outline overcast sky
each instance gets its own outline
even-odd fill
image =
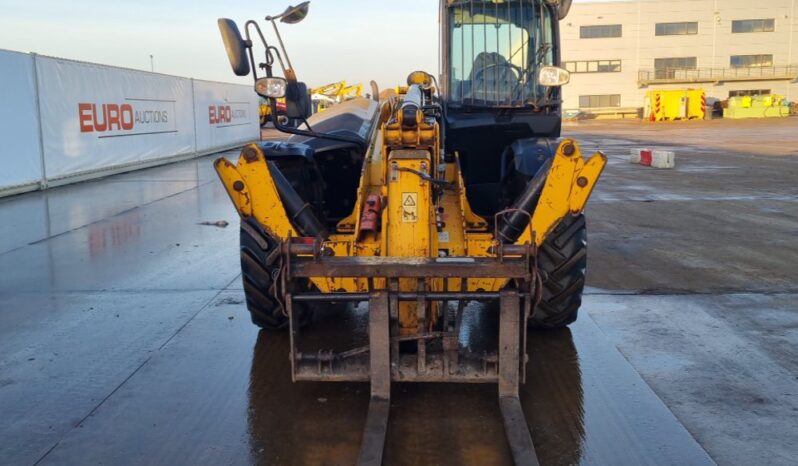
[[[236,78],[230,70],[216,23],[218,17],[232,17],[241,27],[246,19],[258,19],[264,27],[263,16],[280,13],[289,3],[297,4],[301,0],[234,0],[205,2],[175,0],[0,0],[0,48],[148,70],[152,53],[156,72],[212,80],[249,83],[248,78]],[[312,0],[309,17],[297,25],[283,25],[281,31],[299,78],[313,86],[344,79],[351,83],[375,79],[382,87],[399,83],[414,69],[437,70],[437,0],[376,1],[372,0]],[[273,30],[264,28],[267,38],[273,37]]]

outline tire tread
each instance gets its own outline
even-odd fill
[[[581,304],[584,289],[587,260],[587,235],[585,217],[581,215],[566,217],[542,245],[538,257],[538,265],[543,275],[543,292],[542,299],[529,320],[529,326],[533,328],[552,329],[565,327],[576,321]]]

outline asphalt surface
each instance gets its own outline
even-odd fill
[[[367,384],[290,383],[286,334],[261,332],[249,323],[240,282],[237,218],[211,167],[211,157],[0,200],[0,454],[1,464],[352,464],[356,457],[368,401]],[[528,382],[522,389],[522,400],[542,464],[789,465],[798,457],[798,208],[798,159],[765,157],[697,147],[679,148],[676,170],[654,170],[626,163],[628,150],[641,142],[568,129],[588,149],[602,148],[611,161],[588,208],[590,251],[587,293],[579,320],[570,330],[531,334]],[[510,461],[493,386],[394,384],[386,464],[506,464]],[[336,328],[364,329],[363,307],[342,309],[317,320],[311,329],[321,341],[336,339]],[[471,307],[467,335],[495,329],[495,324]],[[231,222],[227,229],[198,224],[219,219]]]

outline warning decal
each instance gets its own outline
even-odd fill
[[[418,193],[402,193],[402,214],[401,221],[404,223],[417,223],[418,219]]]

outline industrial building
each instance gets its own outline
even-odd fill
[[[638,0],[575,3],[569,16],[561,24],[563,65],[572,73],[571,82],[564,91],[564,110],[569,113],[633,115],[643,107],[646,92],[653,89],[704,88],[709,103],[741,95],[779,94],[794,102],[798,97],[798,23],[795,19],[797,0],[776,0],[759,3],[743,0]]]

